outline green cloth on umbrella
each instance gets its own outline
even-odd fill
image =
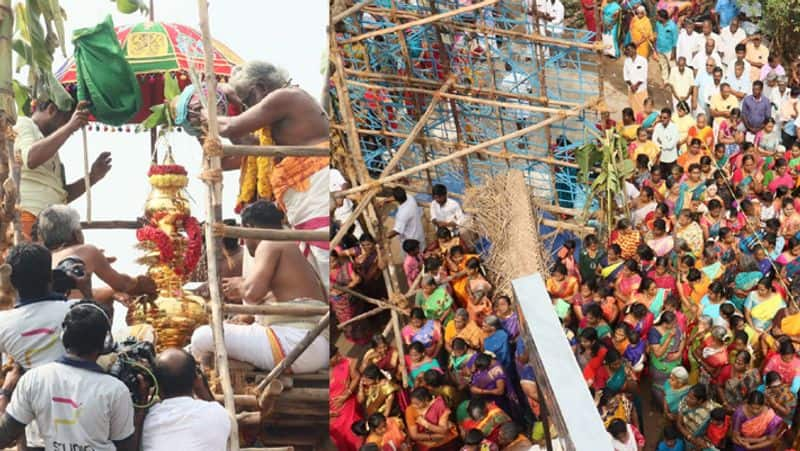
[[[142,99],[139,84],[131,67],[125,57],[116,34],[110,14],[104,21],[94,27],[76,30],[73,34],[73,42],[75,46],[74,58],[76,63],[77,85],[77,97],[79,101],[85,100],[90,102],[89,110],[97,121],[111,125],[123,125],[135,116],[142,106]]]

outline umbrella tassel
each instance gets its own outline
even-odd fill
[[[84,156],[84,179],[86,198],[87,204],[86,219],[88,223],[92,223],[92,207],[91,188],[90,171],[88,149],[88,142],[86,129],[83,126],[82,131],[82,136]]]

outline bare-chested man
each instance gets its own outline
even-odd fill
[[[250,61],[236,71],[228,82],[236,94],[227,96],[232,103],[240,102],[247,110],[236,116],[219,116],[220,136],[236,140],[254,133],[259,137],[261,145],[318,145],[327,147],[329,138],[329,119],[317,101],[305,91],[290,84],[290,80],[284,71],[267,62]],[[274,166],[269,177],[273,200],[286,215],[288,222],[294,229],[309,230],[327,230],[330,224],[329,207],[329,157],[308,158],[290,157],[274,159]],[[302,244],[303,252],[306,256],[312,256],[318,273],[322,275],[323,283],[327,286],[329,244],[327,240]]]
[[[254,259],[253,267],[240,279],[226,279],[223,286],[227,297],[240,295],[246,303],[262,304],[270,295],[278,302],[290,302],[325,306],[326,291],[319,277],[296,245],[290,242],[276,242],[253,240],[246,240],[247,250]],[[264,370],[270,370],[304,337],[308,330],[314,327],[318,318],[304,318],[271,315],[258,317],[258,323],[242,325],[243,321],[229,322],[224,325],[225,345],[231,358],[249,363]],[[282,228],[283,214],[273,203],[261,200],[252,204],[242,212],[242,224],[246,227],[278,229]],[[292,365],[292,371],[296,373],[315,372],[328,366],[328,338],[320,335]],[[211,329],[208,325],[196,329],[191,340],[192,352],[200,361],[208,362],[214,351]]]
[[[90,244],[85,244],[80,225],[80,218],[77,211],[65,205],[54,205],[43,210],[38,217],[38,236],[44,246],[52,252],[52,263],[54,268],[61,262],[70,257],[76,257],[84,262],[88,287],[79,287],[85,291],[84,296],[93,293],[93,298],[99,302],[111,302],[113,293],[123,293],[133,296],[144,294],[156,295],[156,286],[152,279],[143,275],[133,277],[117,272],[111,265],[114,260],[106,257],[100,249]],[[95,273],[110,289],[91,289],[91,277]]]

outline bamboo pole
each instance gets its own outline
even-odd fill
[[[313,146],[262,146],[240,145],[223,145],[223,150],[226,156],[253,156],[276,157],[284,158],[287,157],[327,157],[331,154],[329,147]]]
[[[444,92],[439,92],[432,95],[444,98],[496,107],[526,111],[548,113],[557,113],[564,110],[560,108],[542,107],[510,102],[493,100],[455,94]],[[405,86],[386,87],[378,85],[361,82],[354,80],[347,80],[348,84],[365,88],[380,89],[388,91],[417,92],[418,93],[431,94],[430,90]],[[501,91],[491,90],[488,94],[493,97],[502,97]]]
[[[325,306],[292,305],[292,304],[285,305],[275,304],[247,305],[232,304],[224,304],[222,308],[223,313],[230,314],[257,315],[270,315],[293,316],[298,316],[302,317],[323,315],[329,311],[329,307]],[[209,310],[208,305],[205,309]]]
[[[330,22],[330,26],[334,25],[350,15],[354,14],[359,11],[365,7],[370,5],[375,0],[366,0],[354,5],[340,13],[336,15],[331,17]]]
[[[398,31],[416,27],[475,10],[497,3],[500,0],[484,0],[482,2],[458,8],[445,13],[432,15],[416,20],[362,34],[339,42],[339,45],[343,45],[350,44],[374,37],[380,36]]]
[[[81,227],[83,230],[94,229],[138,229],[142,227],[142,223],[138,221],[120,220],[109,220],[107,221],[103,221],[81,222]]]
[[[230,226],[219,223],[217,223],[212,226],[213,233],[217,236],[236,238],[255,239],[271,241],[302,241],[306,242],[315,241],[327,241],[331,238],[329,231],[305,230],[279,229],[263,229],[244,227]]]
[[[382,313],[389,308],[383,307],[377,307],[373,309],[364,313],[358,315],[348,320],[337,325],[338,330],[343,330],[347,326],[353,323],[369,317],[375,316],[376,315]]]
[[[85,126],[81,128],[83,151],[84,175],[84,185],[86,197],[86,221],[91,224],[92,221],[92,201],[91,184],[90,171],[89,156],[87,132]]]
[[[319,321],[315,327],[307,332],[303,339],[294,347],[284,359],[279,362],[259,384],[256,389],[256,393],[261,393],[270,382],[278,377],[296,361],[296,360],[321,333],[328,328],[330,320],[330,311],[328,311]]]
[[[213,235],[212,224],[221,221],[221,205],[222,191],[221,182],[207,179],[206,184],[208,189],[206,203],[208,220],[206,224],[206,241],[208,264],[208,283],[211,300],[211,324],[214,341],[216,368],[221,381],[225,407],[229,414],[231,422],[231,432],[229,438],[229,450],[239,451],[239,435],[235,409],[234,394],[231,381],[227,351],[225,347],[222,306],[223,302],[220,290],[220,275],[217,264],[218,247],[220,240]],[[207,0],[197,0],[199,19],[204,53],[205,79],[207,90],[207,105],[215,105],[216,99],[211,97],[216,91],[216,78],[214,72],[214,64],[213,47],[210,30]],[[208,133],[205,138],[204,151],[204,171],[221,171],[221,159],[219,155],[205,151],[215,146],[221,147],[218,128],[216,108],[207,108],[208,120]]]
[[[563,119],[565,118],[579,115],[581,110],[589,107],[595,103],[595,101],[589,101],[582,107],[565,110],[556,115],[535,124],[505,135],[461,150],[445,156],[373,181],[369,183],[340,192],[340,195],[346,195],[365,191],[379,187],[385,183],[398,180],[421,171],[427,168],[437,166],[459,158],[464,157],[492,146],[501,144],[509,140],[519,137]]]
[[[3,200],[6,204],[4,210],[3,221],[9,220],[13,225],[14,236],[13,244],[19,243],[22,238],[18,211],[19,198],[20,166],[14,151],[14,134],[12,128],[16,118],[16,108],[13,91],[12,41],[14,26],[14,15],[11,6],[11,0],[0,0],[0,131],[3,135],[0,140],[7,148],[0,150],[8,160],[7,164],[8,172],[5,180],[0,180],[3,185]],[[0,240],[5,241],[5,236],[1,236]],[[5,227],[0,230],[6,231]]]

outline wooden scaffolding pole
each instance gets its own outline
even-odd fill
[[[230,416],[231,428],[229,439],[229,451],[239,451],[239,434],[235,408],[234,395],[224,338],[223,317],[222,306],[223,302],[220,290],[220,274],[217,265],[220,239],[213,235],[212,225],[221,221],[222,182],[212,179],[205,180],[207,187],[206,210],[208,219],[206,223],[206,241],[208,264],[208,283],[211,300],[211,324],[214,342],[216,368],[222,387],[225,407]],[[212,93],[216,93],[216,78],[214,72],[213,46],[210,31],[207,0],[197,0],[200,26],[204,53],[205,79],[207,90],[207,105],[216,105],[216,97],[212,97]],[[208,120],[208,132],[204,144],[204,171],[221,172],[221,162],[222,146],[220,142],[216,108],[207,108]]]

